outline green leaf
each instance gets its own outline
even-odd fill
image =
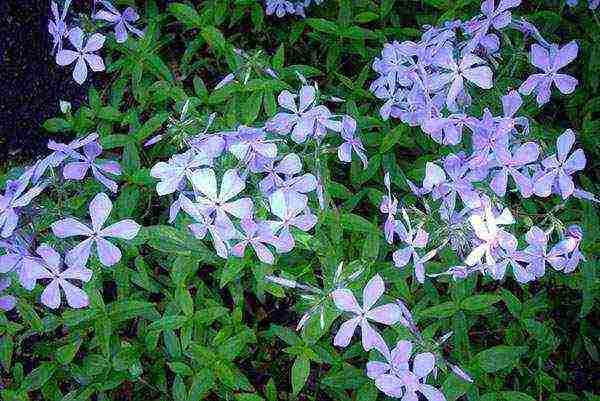
[[[200,28],[202,25],[202,20],[200,16],[195,9],[185,4],[179,3],[172,3],[168,5],[168,10],[174,17],[185,25],[187,29],[196,28]]]
[[[59,132],[63,132],[71,130],[71,125],[69,122],[64,119],[60,118],[53,118],[46,120],[43,125],[43,128],[50,132],[54,133]]]
[[[324,19],[318,18],[308,18],[304,21],[314,29],[321,32],[333,34],[337,34],[339,29],[337,25],[330,21]]]
[[[528,349],[526,346],[513,346],[499,345],[483,351],[475,356],[475,360],[481,369],[488,373],[492,373],[516,365],[522,355],[526,353]]]
[[[211,262],[216,263],[219,259],[207,248],[203,245],[201,241],[193,237],[186,232],[179,230],[174,227],[162,225],[151,226],[146,228],[147,242],[150,246],[157,250],[167,253],[183,256],[189,256],[209,263]]]
[[[40,366],[31,371],[25,378],[21,384],[20,389],[24,391],[32,391],[40,389],[52,376],[56,369],[55,363],[43,362]]]
[[[139,144],[157,131],[169,117],[169,112],[159,112],[146,121],[140,129],[134,135]]]
[[[63,346],[57,349],[56,354],[56,360],[62,365],[68,365],[72,361],[80,347],[82,342],[81,340],[78,340]]]
[[[2,366],[6,372],[10,371],[12,358],[14,347],[14,342],[12,337],[5,334],[0,337],[0,362]]]
[[[245,266],[245,262],[244,258],[233,257],[228,260],[225,265],[221,272],[220,282],[219,284],[221,289],[230,282],[235,279],[241,277],[241,273]]]
[[[418,319],[429,318],[446,318],[451,316],[455,314],[459,309],[454,302],[448,301],[422,310],[417,312],[416,315]]]
[[[188,317],[184,316],[172,315],[174,316],[164,316],[159,320],[154,322],[147,327],[147,331],[156,331],[173,330],[178,329],[184,325],[188,321]]]
[[[473,312],[476,311],[480,311],[488,308],[502,299],[498,295],[494,294],[484,294],[478,295],[471,296],[462,300],[460,304],[460,308],[464,310]]]
[[[298,395],[300,391],[306,382],[308,378],[310,371],[310,362],[308,358],[304,356],[300,356],[296,358],[292,367],[291,378],[292,376],[292,387],[294,396]]]

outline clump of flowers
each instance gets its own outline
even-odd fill
[[[301,17],[306,17],[305,10],[313,3],[320,5],[324,0],[266,0],[266,11],[265,9],[267,15],[274,15],[280,19],[286,15],[293,15]]]
[[[357,124],[351,116],[336,116],[324,105],[318,103],[317,87],[304,84],[297,95],[285,90],[279,94],[278,101],[283,110],[261,127],[238,126],[236,130],[210,133],[206,130],[199,134],[185,136],[181,142],[185,151],[154,165],[150,174],[159,181],[155,187],[160,196],[173,195],[169,221],[174,221],[181,209],[194,221],[187,227],[199,239],[210,237],[219,256],[223,258],[234,256],[243,257],[246,249],[251,248],[261,262],[272,264],[275,260],[274,253],[287,253],[295,247],[294,230],[309,231],[316,225],[317,219],[311,205],[312,196],[319,198],[320,154],[328,151],[330,145],[323,141],[328,137],[340,142],[338,153],[340,161],[350,162],[354,152],[366,166],[367,161],[361,141],[356,134]],[[312,172],[305,172],[302,160],[312,160]],[[304,151],[290,151],[297,144],[302,144]]]

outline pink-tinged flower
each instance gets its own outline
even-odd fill
[[[11,282],[9,277],[2,277],[0,280],[0,310],[6,311],[10,311],[15,307],[16,303],[16,298],[10,295],[1,295],[3,291],[9,288]]]
[[[41,302],[50,308],[55,309],[59,307],[61,303],[61,288],[64,293],[68,304],[71,308],[81,308],[86,307],[89,303],[89,299],[86,293],[67,280],[77,280],[83,282],[88,282],[92,276],[92,271],[84,267],[84,264],[77,260],[78,263],[68,266],[66,270],[62,270],[62,261],[60,256],[53,248],[46,244],[43,244],[36,251],[43,261],[39,266],[42,268],[31,273],[36,280],[43,279],[50,279],[51,281],[44,290],[41,295]]]
[[[166,162],[159,162],[152,167],[150,174],[152,177],[160,180],[156,186],[156,190],[159,196],[163,196],[184,189],[186,178],[191,181],[191,176],[195,169],[202,166],[208,166],[212,165],[212,159],[205,153],[201,152],[197,152],[191,149],[183,153],[174,155]]]
[[[89,205],[89,213],[91,220],[91,226],[86,225],[73,218],[69,218],[58,221],[52,224],[53,234],[60,238],[66,238],[76,236],[89,237],[66,254],[66,261],[68,265],[72,265],[76,264],[85,265],[88,260],[92,249],[92,245],[96,243],[97,254],[101,263],[105,266],[109,267],[114,265],[120,261],[122,255],[120,250],[105,238],[116,238],[130,240],[136,237],[141,227],[134,221],[130,219],[122,220],[107,227],[103,228],[112,210],[112,203],[105,193],[98,193],[92,200]]]
[[[344,142],[343,144],[338,147],[337,152],[339,160],[345,162],[351,162],[351,155],[353,150],[359,157],[363,164],[363,168],[366,168],[368,163],[364,147],[359,137],[355,137],[356,125],[357,127],[356,121],[352,118],[348,116],[344,116],[342,120],[341,132],[340,134]]]
[[[541,197],[546,197],[550,195],[556,185],[563,199],[566,199],[574,193],[575,187],[571,175],[577,171],[583,170],[586,163],[586,159],[582,149],[578,149],[569,155],[570,152],[575,142],[575,136],[572,130],[568,129],[559,137],[556,142],[557,153],[543,160],[542,164],[545,169],[542,174],[538,177],[534,184],[534,190],[535,194]]]
[[[264,164],[277,157],[277,145],[272,141],[266,139],[266,132],[261,128],[255,128],[243,126],[239,126],[234,137],[227,145],[227,150],[234,155],[237,159],[250,167],[251,171],[260,171]]]
[[[73,71],[73,78],[78,84],[82,84],[86,79],[88,74],[87,65],[95,72],[104,71],[105,67],[104,63],[101,57],[93,53],[103,47],[105,39],[103,35],[96,33],[90,36],[84,47],[84,34],[80,27],[76,27],[69,31],[68,35],[70,43],[75,47],[76,51],[64,49],[60,50],[56,56],[56,61],[58,65],[64,66],[69,65],[76,61],[75,67]]]
[[[577,57],[578,51],[578,47],[577,42],[573,41],[560,48],[554,44],[550,49],[546,49],[537,44],[533,44],[531,48],[531,60],[532,64],[545,72],[531,75],[520,87],[519,91],[526,96],[533,92],[537,92],[536,100],[539,106],[541,106],[549,101],[551,93],[551,87],[553,82],[562,94],[569,94],[573,92],[578,82],[576,78],[557,72],[562,68],[569,64]]]
[[[192,185],[196,194],[196,200],[207,216],[215,215],[215,223],[220,226],[233,226],[228,214],[240,219],[252,217],[253,209],[253,203],[251,199],[246,197],[236,200],[231,200],[243,191],[245,187],[245,182],[239,175],[236,169],[227,170],[224,174],[221,183],[220,192],[218,192],[216,175],[213,169],[208,168],[195,171],[191,176]]]
[[[522,168],[536,161],[539,156],[539,145],[533,142],[528,142],[518,147],[512,155],[507,149],[496,150],[496,159],[500,169],[493,171],[493,177],[490,183],[490,187],[498,196],[503,197],[506,193],[507,184],[509,175],[513,178],[521,194],[525,198],[531,197],[533,190],[533,184],[530,177],[521,171]]]
[[[317,217],[310,213],[308,206],[306,197],[300,196],[293,192],[286,192],[278,190],[269,197],[269,201],[272,213],[281,220],[277,221],[270,221],[268,222],[274,233],[278,235],[276,246],[278,253],[285,253],[291,251],[295,245],[295,241],[290,231],[290,227],[295,227],[306,232],[313,228],[317,222]]]
[[[412,369],[409,369],[409,365],[408,361],[410,354],[406,356],[406,368],[377,376],[375,383],[378,389],[387,395],[394,398],[401,398],[404,400],[419,400],[417,393],[421,394],[429,401],[446,401],[443,393],[434,387],[425,383],[428,375],[434,371],[435,367],[435,357],[432,353],[426,352],[415,355],[412,364]],[[410,353],[413,347],[406,347]]]
[[[486,65],[484,60],[472,54],[464,54],[458,64],[450,51],[446,49],[441,51],[436,59],[436,65],[450,71],[439,74],[433,78],[435,82],[434,87],[441,88],[449,85],[449,88],[446,100],[446,104],[449,110],[456,111],[459,109],[457,102],[459,98],[465,96],[465,88],[464,81],[466,80],[479,87],[485,89],[491,89],[493,85],[492,76],[492,70]]]
[[[144,36],[144,32],[134,27],[132,23],[138,20],[139,16],[135,9],[131,7],[127,7],[123,13],[122,13],[107,1],[101,0],[100,3],[104,5],[107,10],[101,10],[94,15],[95,19],[103,20],[115,25],[114,29],[116,41],[118,43],[122,43],[126,41],[128,37],[128,30],[140,38]]]
[[[53,39],[53,47],[52,52],[56,51],[61,52],[63,44],[63,40],[68,34],[68,27],[65,21],[67,12],[71,2],[71,0],[66,0],[61,14],[59,11],[56,2],[52,1],[51,5],[51,9],[55,20],[50,20],[48,24],[48,31]]]
[[[346,347],[349,343],[357,326],[361,327],[363,349],[366,351],[375,348],[383,353],[387,347],[381,335],[369,324],[369,320],[377,322],[386,325],[393,325],[400,319],[401,313],[399,307],[395,304],[391,303],[376,307],[373,307],[383,294],[385,289],[383,280],[377,273],[367,284],[363,290],[363,306],[361,307],[358,303],[352,292],[348,289],[339,289],[332,292],[331,296],[337,308],[343,311],[354,314],[356,316],[341,325],[334,339],[334,345],[342,347]]]
[[[251,246],[261,262],[269,264],[273,264],[274,260],[274,255],[265,244],[276,246],[279,240],[273,234],[269,225],[264,222],[256,222],[249,218],[243,218],[240,223],[243,233],[240,233],[240,242],[239,242],[231,248],[231,253],[236,256],[240,257],[244,257],[245,250],[247,246]]]
[[[499,248],[507,250],[513,244],[517,243],[516,237],[497,226],[514,224],[514,219],[509,209],[504,209],[500,215],[494,216],[492,209],[489,205],[485,207],[484,214],[474,214],[469,217],[469,221],[476,235],[480,242],[471,252],[467,257],[464,262],[467,266],[473,266],[481,262],[484,257],[486,266],[491,267],[495,266],[496,262],[493,252]]]
[[[115,175],[121,175],[121,169],[119,164],[115,161],[100,161],[95,159],[102,153],[102,148],[98,142],[94,141],[86,144],[83,148],[83,155],[75,152],[69,153],[69,156],[81,160],[76,162],[70,162],[65,165],[63,169],[63,177],[68,180],[82,180],[86,175],[90,168],[93,176],[102,184],[116,194],[118,187],[116,182],[106,177],[103,173]]]
[[[194,219],[195,223],[189,224],[188,227],[195,237],[199,239],[204,239],[209,232],[217,255],[222,258],[227,259],[229,255],[229,240],[236,238],[236,229],[231,225],[225,225],[222,221],[218,222],[214,219],[206,215],[206,211],[199,205],[194,203],[184,195],[180,195],[179,202],[183,210]]]

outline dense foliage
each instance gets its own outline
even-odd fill
[[[65,0],[50,7],[48,28],[57,65],[72,70],[73,81],[86,86],[91,74],[105,74],[104,86],[89,88],[88,104],[75,110],[67,99],[59,104],[63,114],[44,123],[49,151],[28,165],[6,171],[0,205],[0,393],[3,399],[85,400],[89,399],[258,400],[301,399],[364,400],[399,398],[406,400],[597,400],[600,396],[598,253],[600,249],[598,195],[600,27],[596,14],[597,2],[493,0],[480,1],[322,0],[213,0],[190,2]],[[55,133],[73,136],[68,144],[52,139]]]

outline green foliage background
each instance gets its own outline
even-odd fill
[[[474,16],[480,2],[469,0],[328,0],[309,9],[307,19],[265,17],[262,4],[252,0],[210,0],[161,3],[151,0],[136,3],[149,28],[144,39],[119,45],[111,38],[104,55],[109,70],[103,85],[89,90],[89,105],[44,123],[48,136],[56,132],[85,133],[97,129],[103,145],[124,167],[114,218],[132,217],[146,227],[137,239],[122,246],[125,258],[111,270],[94,265],[94,280],[85,286],[92,299],[89,309],[52,312],[38,304],[40,290],[19,293],[18,311],[0,316],[0,393],[3,400],[182,400],[218,399],[248,401],[269,400],[383,400],[363,370],[366,357],[357,343],[345,350],[333,348],[331,334],[336,311],[329,307],[324,332],[312,321],[302,335],[292,331],[304,308],[296,296],[266,282],[263,277],[276,271],[309,283],[327,282],[340,260],[366,268],[357,288],[378,271],[389,285],[389,296],[404,298],[415,313],[427,341],[451,330],[454,334],[441,351],[472,374],[476,384],[465,383],[451,374],[440,373],[440,385],[449,400],[585,400],[600,401],[598,256],[600,247],[598,210],[588,202],[572,200],[555,214],[560,220],[581,224],[587,236],[582,247],[588,258],[572,276],[550,273],[538,282],[520,287],[511,278],[499,283],[478,276],[456,282],[445,279],[429,280],[423,286],[412,282],[410,269],[400,273],[385,257],[391,251],[381,236],[378,207],[383,189],[382,170],[388,170],[405,203],[413,202],[403,178],[420,179],[425,163],[446,152],[415,128],[378,118],[379,101],[367,91],[374,76],[370,66],[385,42],[418,39],[421,25]],[[219,112],[215,127],[232,128],[238,123],[259,124],[275,113],[277,92],[298,87],[297,72],[318,83],[323,93],[345,99],[335,110],[356,116],[370,157],[370,167],[363,171],[359,163],[330,165],[327,191],[335,206],[322,213],[316,233],[299,239],[299,248],[272,268],[249,257],[224,262],[180,227],[166,226],[167,200],[157,197],[148,168],[177,150],[174,144],[142,149],[143,142],[164,128],[170,115],[176,116],[186,99],[190,99],[193,116],[204,121],[211,112]],[[588,157],[587,170],[580,183],[587,190],[599,194],[600,134],[600,24],[596,15],[583,5],[572,11],[562,1],[528,0],[514,13],[536,24],[547,40],[563,44],[574,39],[580,44],[580,57],[568,69],[581,83],[571,96],[557,96],[541,110],[528,99],[524,111],[533,120],[532,135],[550,145],[565,128],[575,129]],[[495,76],[496,87],[475,99],[474,114],[479,115],[485,106],[499,113],[499,97],[531,72],[521,38],[508,36],[518,50],[505,51]],[[64,215],[85,216],[87,202],[101,187],[88,181],[85,185],[69,184],[42,201],[44,212],[36,229],[52,241],[48,225]],[[242,48],[280,73],[281,80],[258,78],[215,91],[210,90],[224,75],[241,66],[232,49]],[[516,215],[526,214],[541,219],[559,203],[555,198],[523,200],[515,196],[509,202]],[[431,268],[438,271],[456,263],[455,257],[445,253]],[[525,232],[532,221],[520,218],[520,231]],[[399,329],[388,329],[387,336],[404,335]]]

